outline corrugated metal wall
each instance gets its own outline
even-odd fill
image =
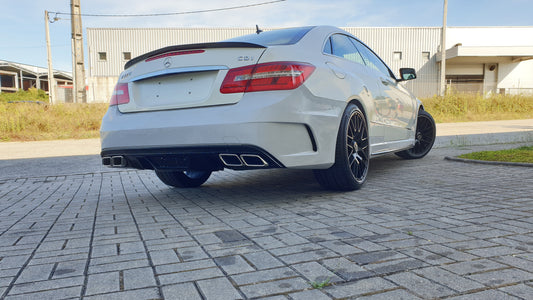
[[[161,28],[157,29],[149,28],[87,28],[87,36],[89,67],[89,82],[98,82],[97,77],[108,77],[117,78],[127,60],[123,58],[123,52],[130,52],[132,58],[153,50],[170,45],[218,41],[255,32],[255,28]],[[400,67],[412,67],[416,69],[419,79],[405,83],[418,97],[429,96],[437,93],[438,81],[438,66],[435,56],[440,40],[440,28],[434,28],[418,27],[414,28],[390,27],[348,27],[343,29],[353,34],[372,48],[389,66],[397,75]],[[91,101],[106,101],[113,87],[95,85]],[[106,52],[106,61],[99,60],[99,52]],[[394,52],[401,52],[401,60],[395,60]],[[423,57],[423,52],[429,52],[429,60]]]
[[[432,27],[376,27],[349,27],[344,29],[357,37],[371,48],[387,63],[394,73],[398,76],[400,67],[411,67],[417,70],[417,80],[405,83],[418,97],[430,96],[437,94],[439,73],[439,66],[436,61],[436,55],[440,41],[441,28]],[[401,52],[401,61],[394,58],[394,52]],[[429,53],[429,60],[425,58],[424,53]]]
[[[132,58],[156,49],[171,45],[208,42],[214,42],[255,32],[255,28],[161,28],[157,29],[147,28],[87,28],[87,40],[89,55],[89,76],[99,77],[118,76],[127,60],[122,59],[123,52],[131,52]],[[99,60],[98,52],[106,52],[108,60],[104,61]]]

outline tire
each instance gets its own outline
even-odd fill
[[[421,109],[420,108],[418,115],[416,131],[415,138],[415,143],[414,147],[400,152],[394,153],[398,156],[405,159],[419,159],[427,155],[431,149],[435,141],[436,131],[435,121],[429,113]]]
[[[167,185],[175,187],[183,188],[187,188],[198,187],[207,181],[210,176],[212,172],[210,171],[196,171],[192,170],[186,171],[160,171],[156,170],[155,172],[157,176],[161,181]]]
[[[366,119],[364,114],[359,107],[353,104],[349,104],[346,109],[343,115],[337,137],[334,165],[328,169],[320,170],[314,170],[315,176],[320,185],[327,189],[331,190],[348,191],[360,189],[366,181],[369,166],[370,156],[369,149],[368,128]]]

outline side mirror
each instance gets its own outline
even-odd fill
[[[401,68],[400,71],[400,77],[401,77],[399,81],[405,81],[412,80],[417,78],[415,69],[411,68]]]

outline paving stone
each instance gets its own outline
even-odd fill
[[[80,292],[84,282],[84,276],[79,276],[77,277],[65,278],[49,280],[33,282],[24,283],[20,284],[15,284],[11,290],[10,295],[24,294],[29,293],[38,292],[42,290],[53,290],[66,288],[73,287],[78,287]]]
[[[498,289],[500,290],[511,295],[522,299],[529,300],[533,300],[533,287],[525,284],[516,284],[518,285],[509,286]]]
[[[292,300],[311,300],[309,299],[318,300],[327,300],[332,299],[319,290],[315,289],[312,290],[306,290],[301,292],[293,293],[289,294]],[[284,298],[282,299],[287,299],[285,298]]]
[[[293,264],[303,262],[319,260],[334,257],[338,257],[339,255],[329,250],[316,250],[310,251],[305,252],[297,253],[281,256],[278,258],[288,264]]]
[[[348,283],[346,284],[331,286],[324,288],[324,291],[336,298],[356,297],[368,294],[393,289],[398,287],[389,281],[379,277],[373,277],[375,278],[370,278]]]
[[[351,261],[355,262],[360,265],[366,265],[371,263],[375,263],[383,261],[395,260],[397,259],[406,258],[407,256],[396,251],[377,251],[373,252],[370,252],[352,255],[347,256]]]
[[[203,280],[197,282],[199,288],[206,299],[243,299],[243,298],[227,278],[217,278],[213,279]]]
[[[333,251],[341,255],[348,255],[352,254],[361,253],[365,251],[339,240],[334,240],[332,241],[327,241],[319,243],[320,245]]]
[[[457,300],[501,300],[503,299],[508,300],[521,299],[516,297],[515,297],[501,291],[495,290],[487,290],[479,292],[448,298],[446,299]]]
[[[488,257],[486,258],[501,256],[514,254],[518,254],[526,251],[518,249],[512,247],[504,246],[497,246],[499,247],[494,247],[478,249],[473,249],[468,251],[468,253],[481,257]]]
[[[454,294],[454,291],[447,287],[439,284],[434,283],[429,280],[410,272],[405,272],[401,273],[395,274],[385,277],[385,278],[403,287],[412,292],[425,298],[437,298],[452,295]]]
[[[97,273],[101,273],[131,269],[139,268],[144,267],[148,267],[149,265],[148,260],[144,259],[139,260],[133,260],[120,262],[103,264],[95,265],[90,265],[88,273],[91,274]]]
[[[92,295],[104,293],[115,292],[120,291],[121,289],[120,275],[119,272],[112,272],[108,273],[94,274],[88,276],[87,287],[84,295]]]
[[[188,271],[185,271],[177,273],[173,273],[158,275],[159,280],[161,284],[166,285],[177,283],[180,283],[212,278],[221,277],[225,275],[217,268],[207,268],[205,269],[200,269]]]
[[[44,264],[46,265],[41,265],[29,266],[25,267],[20,275],[17,279],[15,283],[19,284],[22,283],[38,281],[44,280],[48,280],[52,273],[53,267],[54,269],[54,264]]]
[[[215,263],[223,269],[226,273],[230,275],[242,273],[247,272],[254,271],[254,268],[249,265],[241,256],[227,256],[225,257],[219,257],[214,259]]]
[[[418,297],[411,293],[403,289],[395,289],[397,290],[388,291],[381,293],[356,298],[359,300],[388,300],[392,299],[397,300],[403,300],[424,299],[419,297]]]
[[[258,252],[248,253],[243,255],[246,260],[250,263],[252,264],[252,266],[259,270],[280,267],[284,265],[283,263],[269,253],[265,251],[260,251],[262,252]]]
[[[141,268],[137,269],[123,270],[123,287],[125,290],[157,286],[153,272],[152,268]]]
[[[238,285],[242,285],[253,284],[266,281],[278,280],[286,278],[296,277],[299,275],[295,271],[291,269],[286,267],[279,268],[252,272],[235,275],[230,276]]]
[[[159,265],[168,264],[179,263],[180,261],[179,257],[173,249],[169,249],[167,250],[161,250],[151,251],[149,252],[150,256],[151,259],[154,265]]]
[[[342,281],[342,279],[321,265],[317,262],[310,262],[306,263],[292,265],[293,268],[301,274],[310,282],[318,283],[327,282],[333,283],[337,282]]]
[[[28,293],[16,295],[9,294],[3,299],[8,300],[16,300],[39,299],[77,299],[80,297],[82,286],[71,287],[61,288],[50,290],[49,289],[38,291],[32,293]]]
[[[335,258],[323,260],[322,263],[326,267],[333,272],[337,274],[342,278],[347,281],[351,281],[358,280],[371,277],[376,274],[370,271],[369,271],[350,261],[345,258],[341,257],[342,258]]]
[[[484,286],[474,281],[460,276],[438,267],[430,267],[428,268],[419,269],[413,271],[414,273],[451,289],[458,292],[463,293],[474,290],[484,288]]]
[[[507,268],[507,266],[488,259],[482,259],[478,260],[470,261],[446,265],[444,265],[441,267],[452,272],[459,275],[466,275],[483,272],[487,272],[489,271]]]
[[[243,286],[240,287],[241,291],[249,298],[269,296],[270,295],[282,293],[287,293],[304,290],[310,287],[309,283],[300,278],[292,278],[288,279],[283,279],[275,281],[266,282]]]
[[[506,269],[502,270],[492,271],[489,272],[474,274],[466,277],[471,279],[484,284],[491,287],[504,285],[523,282],[524,281],[533,280],[533,273],[527,272],[521,270],[515,269]]]
[[[407,259],[402,259],[371,264],[365,266],[365,268],[374,273],[381,275],[388,274],[410,270],[416,269],[427,266],[429,265],[417,259],[405,258]]]
[[[115,300],[115,299],[119,300],[140,299],[160,299],[159,291],[155,288],[147,288],[145,289],[140,289],[136,290],[124,291],[99,295],[84,297],[84,299],[104,299]]]
[[[247,240],[247,238],[237,230],[222,230],[224,231],[220,231],[214,232],[214,235],[218,237],[221,241],[225,243]]]

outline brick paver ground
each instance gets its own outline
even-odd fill
[[[272,170],[239,172],[229,171],[215,173],[205,186],[197,189],[177,189],[166,187],[149,171],[98,172],[89,174],[0,180],[0,299],[61,299],[65,298],[108,299],[241,299],[253,298],[284,299],[432,299],[533,299],[533,168],[468,164],[443,160],[444,156],[456,150],[436,149],[422,160],[408,161],[388,155],[372,161],[367,184],[359,191],[345,193],[327,192],[320,188],[309,171]]]

